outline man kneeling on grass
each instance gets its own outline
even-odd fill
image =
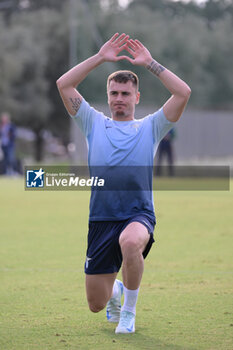
[[[119,188],[106,191],[91,191],[87,256],[85,265],[87,298],[90,310],[94,312],[99,312],[107,306],[107,321],[118,323],[115,333],[135,333],[135,326],[136,304],[144,267],[144,259],[147,255],[154,241],[153,234],[155,223],[152,189],[153,160],[159,143],[180,117],[189,99],[191,90],[188,85],[173,73],[154,60],[147,48],[138,40],[131,39],[127,34],[116,34],[102,46],[98,53],[74,67],[58,79],[57,86],[67,111],[76,122],[86,137],[88,144],[88,159],[90,172],[100,166],[116,169],[117,176],[111,180],[119,183],[124,182],[129,183],[129,191]],[[158,111],[139,120],[134,119],[135,107],[139,102],[140,98],[138,77],[132,71],[117,71],[108,76],[107,87],[108,102],[112,118],[108,118],[90,106],[76,89],[91,71],[104,62],[114,62],[125,59],[134,65],[140,65],[152,73],[170,92],[171,96]],[[146,191],[142,183],[146,178],[141,176],[141,171],[137,171],[137,167],[146,169],[146,176],[150,185]],[[123,283],[116,278],[122,264]],[[132,57],[119,55],[122,50],[127,50]],[[121,298],[124,293],[124,302],[121,307]],[[133,191],[130,187],[133,182]]]

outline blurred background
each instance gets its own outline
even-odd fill
[[[0,139],[0,174],[15,175],[22,173],[24,164],[87,164],[87,153],[85,140],[73,123],[65,110],[56,87],[56,80],[71,67],[96,53],[103,43],[116,32],[124,32],[142,41],[157,61],[174,72],[190,85],[192,93],[187,109],[168,141],[172,150],[172,160],[168,157],[168,161],[176,164],[233,165],[233,7],[233,0],[181,1],[159,0],[0,0],[0,112],[1,116]],[[131,69],[139,75],[140,83],[141,101],[136,110],[136,118],[143,117],[161,107],[169,96],[168,92],[154,76],[141,67],[135,67],[124,61],[117,63],[106,63],[94,70],[80,86],[79,90],[88,102],[109,116],[106,94],[106,79],[112,71],[120,69]]]

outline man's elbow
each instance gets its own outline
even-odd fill
[[[59,77],[61,78],[57,79],[56,83],[57,87],[60,92],[66,90],[74,89],[76,88],[72,85],[62,76],[63,77]]]
[[[58,80],[57,78],[56,85],[59,91],[60,90],[63,88],[63,83],[61,78],[59,78]]]
[[[179,106],[178,109],[170,119],[171,122],[177,122],[180,118],[187,104],[191,94],[191,89],[187,84],[187,87],[183,90],[181,95],[177,101],[177,106]]]
[[[187,84],[185,88],[182,93],[182,94],[185,100],[188,101],[190,97],[191,93],[191,89]]]

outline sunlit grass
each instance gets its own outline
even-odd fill
[[[115,335],[114,326],[106,322],[105,313],[91,314],[88,310],[85,295],[83,266],[85,258],[89,196],[89,192],[25,192],[23,180],[16,180],[0,178],[0,232],[0,348],[5,350],[64,349],[120,349],[205,350],[229,350],[233,348],[232,335],[233,326],[232,289],[233,276],[232,271],[232,256],[233,198],[232,191],[159,191],[154,195],[157,218],[157,225],[155,231],[156,242],[145,262],[145,272],[141,286],[137,310],[136,331],[134,335]]]

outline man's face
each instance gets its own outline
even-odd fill
[[[135,105],[139,103],[140,94],[137,90],[135,86],[131,81],[124,83],[119,83],[111,80],[107,90],[108,98],[108,103],[111,111],[112,117],[115,120],[124,121],[129,120],[133,120],[134,118]]]
[[[3,113],[1,116],[1,121],[3,125],[4,123],[4,125],[9,123],[10,121],[10,117],[8,113]]]

